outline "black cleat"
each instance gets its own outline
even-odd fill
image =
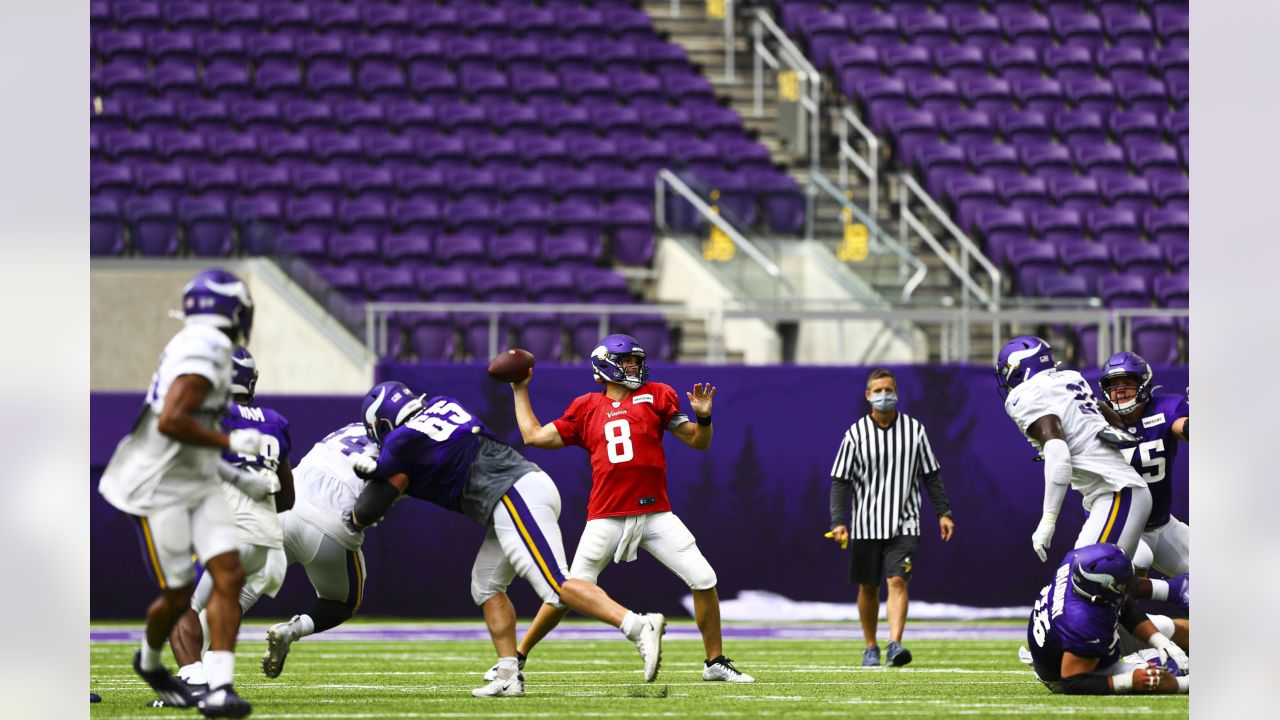
[[[198,701],[197,708],[204,717],[229,718],[242,718],[248,716],[252,710],[251,704],[236,694],[232,686],[228,684],[215,690],[211,690],[202,698]]]
[[[90,692],[89,694],[90,698],[89,703],[98,703],[102,701],[102,697],[96,693]]]
[[[195,707],[195,701],[188,692],[185,684],[173,676],[163,667],[149,671],[144,671],[141,666],[141,650],[135,652],[133,663],[133,669],[155,692],[165,707],[182,708]]]

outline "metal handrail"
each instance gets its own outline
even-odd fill
[[[974,241],[952,221],[949,215],[918,183],[910,174],[904,173],[900,178],[903,186],[919,199],[924,206],[944,228],[948,230],[952,237],[960,246],[964,254],[969,256],[980,265],[992,281],[993,302],[998,306],[999,300],[1001,275],[999,270],[986,256]]]
[[[905,247],[881,228],[874,218],[853,203],[829,180],[820,173],[811,173],[810,179],[817,187],[839,203],[867,227],[873,237],[877,239],[897,255],[905,263],[916,269],[904,284],[901,295],[901,302],[908,302],[916,288],[922,283],[927,273],[926,265]]]
[[[802,114],[807,114],[809,122],[808,143],[810,166],[815,172],[820,166],[820,139],[821,76],[817,69],[764,9],[757,9],[752,23],[753,49],[754,114],[757,118],[763,116],[763,66],[766,62],[776,73],[784,61],[797,75],[797,79],[805,85],[797,102]],[[775,55],[764,43],[764,35],[766,31],[784,52]]]
[[[674,173],[666,169],[659,171],[655,179],[655,223],[661,227],[666,227],[665,210],[665,189],[668,185],[686,200],[690,202],[701,215],[718,228],[741,250],[764,270],[770,276],[790,287],[781,274],[780,269],[753,244],[719,214],[713,211],[705,201]]]
[[[841,122],[838,123],[838,149],[839,179],[841,190],[849,186],[849,176],[848,165],[852,164],[863,176],[867,181],[869,194],[868,203],[869,214],[874,217],[878,217],[880,141],[876,134],[857,117],[848,106],[843,106],[840,112]],[[866,142],[869,156],[863,159],[849,142],[848,130],[851,126]]]

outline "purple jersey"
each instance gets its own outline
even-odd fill
[[[424,409],[388,435],[383,442],[378,462],[379,475],[386,477],[403,472],[410,478],[405,494],[464,514],[483,525],[487,523],[495,505],[519,478],[538,469],[513,449],[492,437],[481,422],[461,406],[460,402],[448,396],[437,396],[425,401]]]
[[[223,460],[239,467],[247,467],[263,469],[273,474],[277,472],[281,458],[287,459],[291,450],[291,438],[288,421],[276,411],[265,407],[232,403],[221,421],[225,431],[240,429],[256,429],[264,436],[266,453],[259,456],[247,456],[234,453],[228,450],[222,453]]]
[[[1179,443],[1172,431],[1172,425],[1179,418],[1189,416],[1189,406],[1185,396],[1174,394],[1154,396],[1147,404],[1140,422],[1126,428],[1133,434],[1140,438],[1141,442],[1135,447],[1122,450],[1125,458],[1147,483],[1152,497],[1152,507],[1146,528],[1151,529],[1161,527],[1169,521],[1173,494],[1173,475]]]
[[[1120,659],[1119,622],[1120,607],[1102,604],[1095,605],[1073,592],[1071,586],[1071,564],[1077,551],[1069,551],[1059,565],[1052,584],[1043,588],[1031,612],[1028,628],[1028,642],[1036,674],[1042,681],[1049,682],[1060,680],[1061,665],[1064,651],[1080,657],[1098,658],[1098,668],[1106,668]]]

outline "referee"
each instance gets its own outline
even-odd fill
[[[865,396],[872,408],[870,414],[859,419],[845,432],[831,472],[832,485],[830,495],[831,537],[842,545],[852,539],[850,582],[858,584],[858,610],[866,645],[861,665],[878,666],[881,661],[876,635],[880,599],[879,586],[881,575],[887,578],[890,641],[885,659],[886,665],[901,666],[911,662],[911,653],[901,645],[908,607],[907,587],[920,534],[920,492],[917,478],[922,478],[938,516],[942,541],[949,541],[954,530],[949,504],[936,461],[922,423],[894,409],[898,400],[896,381],[888,369],[875,369],[868,377]]]

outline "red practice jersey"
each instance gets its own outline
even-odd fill
[[[666,479],[666,461],[662,441],[664,431],[689,420],[681,411],[679,399],[674,388],[661,383],[649,382],[634,390],[627,399],[615,403],[601,391],[577,397],[554,424],[565,444],[583,447],[590,453],[593,483],[588,505],[588,519],[636,515],[670,510]]]

